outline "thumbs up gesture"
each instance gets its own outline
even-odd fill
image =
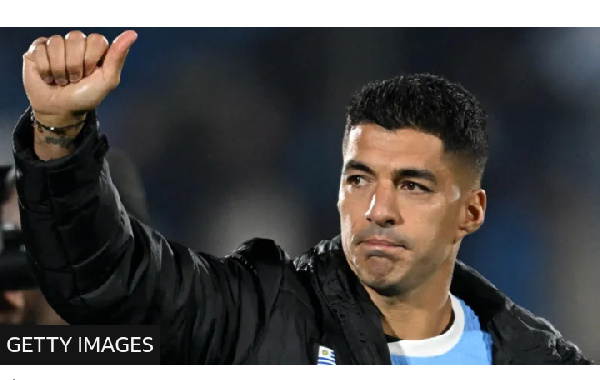
[[[49,38],[41,37],[35,40],[23,57],[23,78],[25,90],[37,119],[52,125],[67,124],[97,107],[108,94],[118,86],[123,65],[130,48],[137,38],[137,34],[130,30],[121,34],[110,45],[104,36],[97,34],[86,35],[79,31],[73,31],[64,36],[55,35]]]

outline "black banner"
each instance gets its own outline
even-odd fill
[[[98,326],[78,325],[56,326],[27,326],[17,325],[13,326],[4,325],[0,327],[0,365],[12,364],[17,365],[67,365],[71,364],[84,365],[115,365],[147,365],[160,364],[160,347],[158,326],[110,326],[104,325]]]

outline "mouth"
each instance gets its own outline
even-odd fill
[[[389,256],[389,253],[396,252],[399,250],[405,250],[406,248],[404,244],[399,242],[392,241],[384,238],[374,237],[372,238],[368,238],[364,240],[360,243],[362,245],[369,251],[368,256]]]

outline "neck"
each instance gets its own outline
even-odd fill
[[[442,334],[451,323],[453,315],[449,292],[454,264],[454,260],[448,259],[424,282],[414,288],[393,296],[383,296],[369,287],[365,287],[371,298],[382,314],[382,322],[385,334],[407,340],[418,340],[427,339]]]

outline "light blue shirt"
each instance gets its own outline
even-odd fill
[[[451,294],[451,301],[454,313],[454,321],[452,325],[444,334],[426,340],[404,340],[388,343],[392,365],[448,365],[457,364],[488,365],[492,364],[492,342],[489,334],[481,329],[479,318],[468,305]]]

